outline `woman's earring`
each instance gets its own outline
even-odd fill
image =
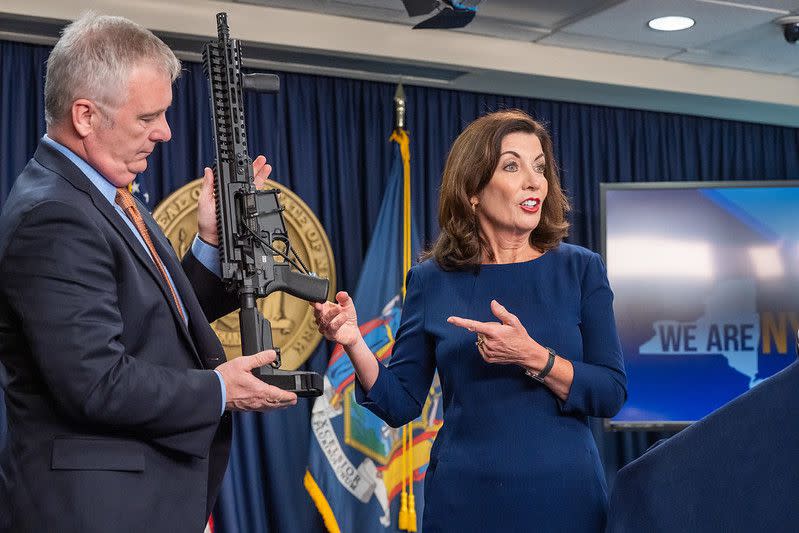
[[[476,213],[476,207],[478,204],[478,202],[472,202],[470,203],[473,213]]]

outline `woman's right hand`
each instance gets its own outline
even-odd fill
[[[319,331],[329,340],[337,342],[346,348],[354,345],[361,337],[354,303],[347,292],[341,291],[335,295],[335,302],[313,303],[314,315]]]

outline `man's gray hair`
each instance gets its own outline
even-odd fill
[[[125,96],[127,82],[132,69],[139,64],[146,63],[160,69],[174,82],[180,74],[180,63],[168,46],[147,29],[125,18],[99,15],[89,11],[67,26],[48,57],[45,86],[45,119],[49,127],[69,115],[72,104],[76,99],[84,98],[114,107],[118,105]]]

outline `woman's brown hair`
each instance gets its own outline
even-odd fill
[[[561,188],[550,137],[546,129],[523,111],[514,109],[499,111],[484,115],[469,124],[453,143],[443,172],[439,201],[439,215],[440,235],[432,247],[422,255],[423,260],[432,256],[444,270],[461,270],[477,266],[482,262],[484,253],[493,261],[493,254],[479,228],[478,220],[469,199],[482,191],[491,179],[499,160],[503,138],[510,133],[519,132],[531,133],[537,136],[541,143],[545,159],[545,177],[548,183],[548,193],[543,204],[540,222],[530,236],[530,244],[542,252],[555,248],[568,233],[569,224],[566,219],[569,203]]]

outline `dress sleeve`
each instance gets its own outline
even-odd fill
[[[401,321],[388,367],[379,364],[379,376],[367,394],[357,381],[355,392],[357,401],[393,427],[399,427],[420,415],[435,373],[435,359],[433,343],[425,330],[425,306],[422,276],[413,269],[408,273],[406,285],[406,297],[403,307]]]
[[[580,414],[597,417],[612,417],[620,410],[626,399],[627,393],[622,351],[617,333],[612,304],[613,294],[608,283],[606,271],[601,259],[597,254],[593,254],[583,275],[581,291],[582,296],[580,316],[580,328],[583,344],[583,356],[581,361],[572,361],[574,372],[573,380],[567,399],[560,404],[562,412],[570,414]]]

